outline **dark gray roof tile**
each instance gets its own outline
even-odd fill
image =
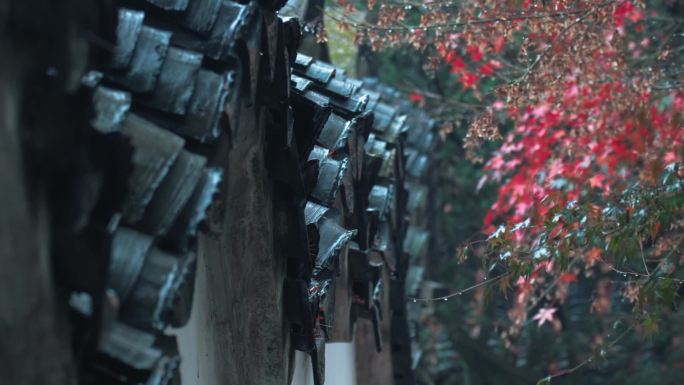
[[[145,330],[151,328],[162,331],[173,322],[177,312],[188,313],[190,309],[179,309],[183,296],[192,293],[192,283],[195,261],[195,257],[182,258],[165,252],[157,248],[151,248],[147,256],[139,277],[129,297],[121,310],[121,318],[129,324]],[[188,307],[187,300],[182,307]]]
[[[356,89],[354,84],[351,82],[334,78],[333,78],[326,84],[325,89],[329,92],[339,96],[348,98],[352,96]]]
[[[303,93],[307,91],[313,82],[309,80],[299,76],[292,74],[290,79],[291,79],[292,84],[293,83],[296,90]]]
[[[305,223],[307,225],[313,224],[317,224],[322,217],[331,210],[330,208],[316,203],[315,202],[307,201],[305,207],[304,213]]]
[[[407,144],[423,152],[427,152],[431,150],[435,142],[434,124],[431,120],[425,121],[420,121],[416,122],[409,119],[410,128],[407,131]]]
[[[190,50],[200,52],[209,57],[216,60],[226,60],[232,53],[236,40],[241,38],[244,32],[251,23],[256,10],[256,5],[252,3],[244,4],[240,4],[230,1],[223,1],[220,5],[216,21],[205,39],[198,39],[194,34],[182,33],[176,33],[173,39],[173,43]]]
[[[81,79],[81,84],[86,87],[93,89],[99,85],[105,75],[101,72],[96,70],[90,70],[84,74]]]
[[[116,45],[112,57],[112,68],[117,69],[124,69],[128,67],[131,61],[139,37],[143,26],[144,13],[142,12],[123,8],[118,10],[118,22],[116,32]]]
[[[346,147],[348,138],[351,130],[351,122],[334,113],[332,113],[325,124],[316,141],[323,146],[335,152]]]
[[[181,11],[185,10],[188,5],[188,0],[148,0],[146,1],[156,6],[166,10]]]
[[[319,251],[314,266],[312,274],[317,279],[333,278],[337,272],[339,259],[338,258],[340,253],[356,233],[356,230],[348,230],[337,224],[335,220],[323,218],[318,227],[320,236],[319,241]]]
[[[148,378],[145,385],[170,385],[178,383],[180,374],[179,370],[181,357],[177,354],[169,356],[165,355],[160,359]]]
[[[372,241],[372,248],[381,252],[385,252],[390,249],[391,239],[390,227],[387,221],[383,221],[379,223],[378,228],[376,232]]]
[[[129,191],[123,206],[123,216],[129,223],[135,223],[141,218],[154,193],[178,155],[184,143],[183,139],[169,132],[134,114],[128,114],[122,126],[122,133],[131,138],[134,149],[132,158],[133,170],[129,178]]]
[[[102,86],[98,86],[93,93],[93,103],[94,115],[91,121],[91,125],[97,130],[102,133],[107,134],[119,131],[121,125],[130,109],[131,101],[131,95],[127,92],[109,88]]]
[[[374,185],[371,190],[368,197],[368,209],[376,211],[379,213],[379,219],[384,221],[386,219],[391,207],[394,193],[394,190],[392,185],[385,186],[381,185]]]
[[[396,114],[396,109],[387,104],[382,102],[378,102],[373,110],[375,118],[374,125],[374,130],[379,133],[383,134],[387,131],[391,124]]]
[[[311,194],[314,198],[327,205],[332,205],[343,182],[344,177],[347,171],[348,158],[344,157],[340,160],[333,159],[328,156],[329,150],[318,146],[315,146],[309,157],[310,160],[317,160],[319,163],[319,170],[318,179],[314,188]]]
[[[315,61],[306,67],[305,71],[299,72],[296,66],[295,68],[295,72],[315,81],[323,84],[327,84],[332,78],[335,73],[335,67],[321,62]]]
[[[298,53],[297,53],[294,64],[294,66],[299,67],[307,67],[313,63],[314,59],[310,56],[304,54]]]
[[[387,142],[378,138],[375,134],[371,134],[366,144],[365,149],[368,156],[381,162],[381,165],[378,171],[378,175],[383,178],[390,178],[394,172],[394,163],[396,156],[396,149],[389,146]]]
[[[103,332],[99,346],[101,352],[138,370],[152,370],[158,363],[162,357],[162,351],[158,348],[154,346],[155,338],[154,334],[145,332],[134,328],[119,322],[116,322]]]
[[[205,168],[201,174],[200,179],[182,211],[178,216],[167,238],[173,243],[174,247],[181,248],[185,248],[187,237],[192,237],[196,235],[199,224],[205,219],[207,210],[212,202],[214,196],[217,192],[220,184],[223,178],[223,170],[219,168]]]
[[[396,115],[389,125],[384,133],[384,137],[391,141],[395,141],[398,136],[406,131],[408,128],[405,123],[406,123],[407,117],[406,115]]]
[[[428,164],[428,159],[427,155],[421,153],[415,150],[411,149],[406,149],[407,156],[406,165],[406,169],[411,176],[415,178],[420,178],[427,168]]]
[[[330,98],[327,97],[317,92],[313,91],[306,91],[303,96],[316,104],[317,104],[321,106],[328,106],[330,103]]]
[[[220,8],[223,0],[191,0],[182,18],[182,24],[191,30],[201,34],[208,34],[213,28],[219,13]]]
[[[168,126],[179,134],[185,136],[204,142],[212,141],[220,136],[221,132],[220,122],[223,114],[224,108],[228,94],[236,92],[236,88],[231,85],[234,75],[230,72],[224,75],[207,70],[201,69],[197,72],[194,91],[188,104],[186,116],[182,123]]]
[[[193,154],[182,149],[167,174],[157,189],[145,212],[143,219],[140,225],[147,232],[154,235],[162,235],[167,232],[191,195],[201,176],[204,167],[207,161],[203,156]]]
[[[159,330],[163,330],[167,324],[164,314],[168,296],[172,295],[170,291],[179,269],[179,258],[154,247],[149,250],[145,259],[138,278],[133,289],[121,309],[121,318],[129,324],[144,329],[153,328]]]
[[[407,189],[409,192],[409,197],[407,205],[407,210],[412,213],[416,212],[425,206],[427,200],[428,194],[428,189],[425,185],[419,184],[407,184]]]
[[[357,94],[347,98],[342,98],[334,97],[330,99],[332,105],[347,112],[352,114],[356,114],[360,113],[364,111],[369,100],[367,95]]]
[[[170,47],[163,63],[157,84],[152,94],[148,104],[162,111],[174,114],[185,114],[194,90],[196,77],[202,62],[202,55],[195,52],[189,51],[174,47]]]
[[[111,253],[108,274],[108,279],[107,286],[115,291],[121,302],[125,301],[133,288],[139,276],[144,264],[145,258],[153,242],[153,237],[125,227],[121,227],[114,233],[111,244]]]
[[[149,27],[143,26],[128,69],[124,75],[112,75],[113,80],[121,84],[127,88],[135,92],[149,92],[153,90],[155,86],[168,49],[171,36],[170,32]]]
[[[376,107],[376,105],[380,102],[381,98],[380,94],[374,91],[369,90],[365,88],[361,88],[363,89],[357,89],[357,93],[362,93],[368,95],[369,100],[367,106],[367,110],[370,111],[374,111]]]
[[[403,245],[403,250],[407,253],[413,258],[417,258],[421,256],[425,251],[427,247],[430,234],[426,231],[422,229],[412,225],[410,225],[407,230]]]

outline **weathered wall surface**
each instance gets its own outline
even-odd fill
[[[243,105],[239,125],[234,131],[231,145],[224,143],[216,158],[227,172],[217,200],[220,204],[210,210],[208,232],[198,238],[198,263],[192,312],[188,325],[178,331],[182,380],[185,385],[251,384],[278,385],[287,383],[288,367],[287,327],[283,319],[282,285],[285,274],[285,261],[276,259],[273,247],[273,188],[265,162],[265,123],[256,109]]]
[[[386,343],[382,352],[376,352],[373,326],[371,322],[367,320],[357,322],[354,339],[355,355],[355,379],[359,385],[366,385],[381,384],[389,379],[393,378],[393,366],[391,348],[389,344],[391,340],[391,322],[389,300],[389,292],[385,290],[383,301],[383,313],[386,315],[383,320],[381,326],[382,339]],[[384,279],[389,282],[388,272],[384,272]]]
[[[6,0],[0,4],[0,139],[0,249],[0,375],[0,384],[55,385],[75,384],[76,371],[69,339],[70,329],[61,295],[56,289],[52,273],[52,246],[55,234],[50,229],[55,220],[49,206],[50,194],[55,192],[51,173],[62,168],[76,151],[63,152],[70,144],[68,140],[80,119],[67,116],[73,101],[72,79],[81,75],[79,71],[88,56],[88,47],[83,45],[83,30],[98,12],[99,3],[88,4],[79,12],[71,12],[79,1]],[[49,143],[51,150],[37,153]]]
[[[0,186],[0,204],[2,212],[0,216],[0,341],[0,384],[20,383],[30,385],[74,384],[75,375],[68,338],[68,331],[64,311],[58,306],[51,267],[49,217],[42,196],[32,205],[28,194],[24,172],[26,166],[23,160],[19,138],[21,134],[19,103],[22,95],[23,75],[17,68],[8,68],[9,62],[0,63]],[[10,48],[5,44],[0,43],[0,52],[11,52]]]

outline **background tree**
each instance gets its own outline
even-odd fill
[[[442,249],[446,258],[435,262],[434,277],[449,282],[494,281],[504,295],[492,297],[486,291],[496,285],[478,286],[467,299],[438,304],[425,339],[436,341],[448,334],[455,346],[454,365],[439,373],[432,373],[431,382],[453,383],[455,374],[472,383],[498,383],[503,378],[528,384],[527,375],[571,383],[679,384],[684,355],[678,335],[681,316],[675,310],[682,275],[682,161],[684,99],[682,70],[684,43],[682,6],[676,1],[534,1],[425,1],[341,2],[327,14],[343,29],[355,30],[357,42],[376,52],[374,60],[382,64],[381,78],[411,93],[411,100],[431,108],[444,122],[442,156],[445,186],[442,191],[445,233]],[[482,346],[498,360],[483,360]],[[593,368],[572,376],[565,376],[588,366]],[[372,17],[353,12],[364,8]]]

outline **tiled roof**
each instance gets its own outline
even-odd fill
[[[417,223],[410,223],[427,200],[427,187],[422,185],[435,141],[435,123],[398,93],[370,79],[351,79],[341,69],[296,52],[299,35],[297,20],[277,17],[274,11],[283,1],[234,2],[227,0],[148,0],[128,3],[118,10],[114,46],[110,60],[89,72],[82,81],[92,100],[91,133],[122,154],[101,176],[93,201],[109,201],[101,208],[96,202],[89,207],[108,219],[97,257],[104,266],[82,269],[104,283],[86,297],[74,291],[70,305],[82,324],[93,326],[99,336],[83,366],[92,382],[170,384],[178,378],[179,357],[175,338],[164,333],[167,328],[184,325],[191,314],[198,230],[223,231],[218,224],[235,220],[217,209],[212,218],[210,206],[232,204],[216,197],[228,183],[240,183],[240,175],[229,175],[219,159],[244,142],[246,128],[262,139],[265,168],[264,189],[273,189],[273,202],[263,202],[262,210],[272,210],[272,227],[275,249],[271,258],[285,261],[284,298],[292,346],[311,355],[315,382],[321,385],[324,379],[325,341],[350,341],[356,321],[372,323],[376,350],[392,349],[396,385],[411,384],[410,345],[405,301],[409,264],[424,255],[430,235]],[[383,335],[382,324],[390,325],[391,335]],[[95,233],[95,223],[85,223],[84,227]]]

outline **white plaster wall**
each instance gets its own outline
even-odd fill
[[[355,358],[353,343],[327,343],[325,355],[325,385],[356,385]],[[309,355],[296,350],[295,354],[293,379],[291,385],[313,385],[313,379],[310,359]]]
[[[290,385],[313,385],[313,380],[310,357],[309,355],[303,352],[299,351],[295,351],[294,368],[294,372],[292,381]],[[327,362],[327,356],[326,359]]]
[[[356,385],[355,356],[354,347],[354,343],[328,343],[326,346],[326,362],[325,385]]]

